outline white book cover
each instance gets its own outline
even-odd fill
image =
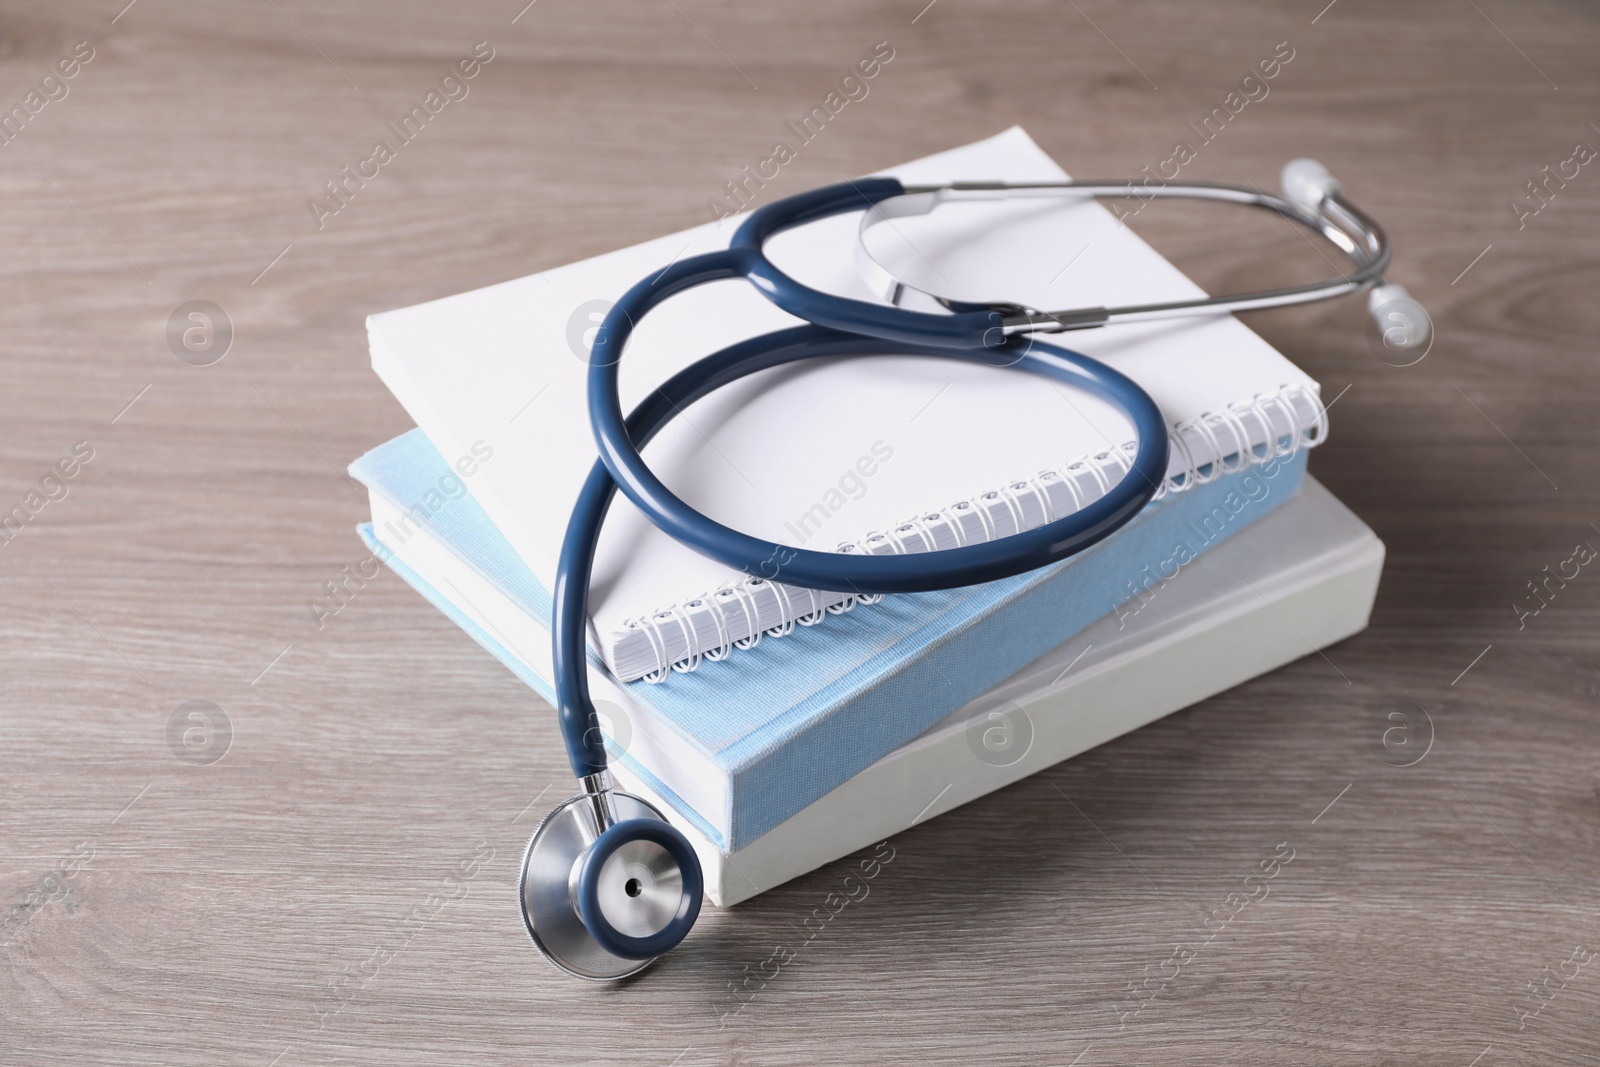
[[[968,499],[1020,514],[1012,488],[1092,499],[1101,474],[1112,478],[1132,428],[1110,405],[1030,376],[927,357],[880,357],[782,368],[751,377],[698,402],[653,440],[645,456],[668,486],[703,513],[761,538],[820,549],[855,542]],[[586,348],[603,310],[632,285],[677,259],[727,245],[738,219],[706,225],[539,274],[369,318],[373,367],[445,457],[465,456],[481,441],[493,451],[471,480],[471,491],[541,582],[551,588],[568,514],[597,455],[586,414]],[[1008,299],[1041,307],[1112,305],[1199,297],[1202,291],[1097,203],[1077,200],[967,203],[879,228],[887,243],[877,250],[909,276],[963,299]],[[1173,476],[1237,453],[1320,435],[1324,428],[1317,384],[1231,315],[1081,331],[1054,338],[1131,376],[1156,398],[1174,434]],[[619,496],[601,538],[590,598],[595,645],[620,680],[629,681],[697,656],[709,627],[725,644],[839,606],[840,596],[762,587],[672,541]],[[640,325],[622,361],[624,410],[681,367],[726,345],[798,322],[739,280],[703,286],[667,302]],[[1065,173],[1019,128],[887,171],[906,181],[1064,179]],[[779,236],[768,247],[774,261],[803,283],[870,300],[852,262],[858,217],[841,215]],[[682,606],[719,612],[718,622],[662,627],[654,621],[686,619]]]

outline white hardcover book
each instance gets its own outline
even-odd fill
[[[1033,377],[935,358],[895,356],[781,368],[743,380],[692,406],[649,445],[646,458],[671,489],[715,520],[777,543],[871,551],[927,551],[963,516],[983,512],[982,536],[1002,536],[1075,509],[1099,496],[1124,467],[1132,428],[1110,405]],[[494,455],[472,480],[472,492],[540,582],[551,589],[567,517],[596,456],[586,410],[587,345],[604,309],[632,285],[677,259],[727,245],[738,219],[706,225],[537,275],[369,318],[372,365],[443,456],[465,456],[481,441]],[[880,255],[907,273],[963,299],[1003,298],[1045,307],[1138,303],[1203,296],[1185,276],[1092,200],[967,203],[885,227]],[[1057,339],[1137,379],[1162,407],[1174,442],[1166,492],[1185,488],[1221,461],[1258,461],[1320,439],[1326,425],[1316,383],[1230,315],[1075,332]],[[602,534],[591,592],[592,639],[611,671],[624,682],[694,665],[699,656],[853,606],[851,598],[751,580],[674,542],[619,497]],[[675,297],[642,322],[624,358],[621,379],[625,410],[676,370],[726,345],[797,322],[742,282],[719,282]],[[1054,180],[1066,175],[1018,128],[893,170],[902,180]],[[841,216],[780,235],[769,245],[774,261],[808,285],[871,300],[852,263],[857,219]]]
[[[651,792],[649,785],[618,764],[616,777],[623,788],[655,803],[689,837],[703,866],[707,895],[719,907],[735,904],[1269,671],[1325,648],[1366,628],[1379,583],[1386,549],[1374,532],[1309,475],[1298,496],[1254,526],[1195,560],[1133,616],[1116,612],[827,794],[746,847],[725,854]]]

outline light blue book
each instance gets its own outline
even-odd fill
[[[1189,561],[1272,511],[1296,494],[1305,472],[1306,451],[1294,447],[1271,459],[1169,492],[1113,537],[1068,560],[1018,577],[963,589],[893,596],[710,663],[660,682],[617,682],[596,651],[591,653],[591,675],[597,697],[614,702],[606,740],[615,755],[725,852],[742,848],[893,750],[1105,615],[1133,613]],[[361,532],[382,559],[546,698],[550,698],[549,593],[422,431],[412,431],[368,453],[351,466],[351,473],[370,489],[374,521]]]

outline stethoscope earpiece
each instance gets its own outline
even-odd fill
[[[1432,335],[1431,320],[1426,311],[1403,286],[1395,283],[1387,283],[1373,288],[1368,295],[1368,309],[1380,333],[1380,337],[1385,348],[1408,353],[1424,353],[1430,346]]]
[[[1298,158],[1286,164],[1281,171],[1280,184],[1286,198],[1298,204],[1313,214],[1321,210],[1324,201],[1330,196],[1342,193],[1342,186],[1320,162],[1309,158]]]

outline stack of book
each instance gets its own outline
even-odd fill
[[[619,496],[601,538],[592,588],[589,673],[619,784],[658,805],[697,847],[713,903],[734,903],[1364,628],[1377,586],[1384,548],[1374,534],[1306,473],[1307,451],[1328,432],[1318,385],[1237,320],[1224,316],[1079,332],[1070,345],[1129,374],[1157,400],[1170,425],[1172,464],[1156,499],[1117,535],[1058,565],[983,586],[865,600],[735,574],[664,536]],[[550,593],[567,516],[596,454],[584,404],[587,346],[610,301],[676,259],[725,245],[736,223],[730,219],[510,282],[369,318],[372,365],[419,427],[361,457],[350,470],[370,491],[372,521],[359,531],[381,559],[548,701],[551,697]],[[693,405],[650,444],[645,456],[670,488],[707,516],[776,543],[865,552],[928,551],[945,545],[954,522],[999,538],[1088,504],[1118,479],[1132,446],[1130,425],[1111,406],[1034,377],[930,358],[880,357],[780,368],[739,382]],[[1142,303],[1202,295],[1191,281],[1093,201],[964,204],[897,225],[878,254],[947,293],[1048,307]],[[665,304],[639,327],[622,364],[625,410],[673,372],[715,349],[796,322],[740,281],[697,288]],[[1064,174],[1021,129],[887,171],[905,181],[1062,179]],[[869,299],[852,266],[855,219],[833,218],[779,236],[769,250],[790,274],[816,287]]]

